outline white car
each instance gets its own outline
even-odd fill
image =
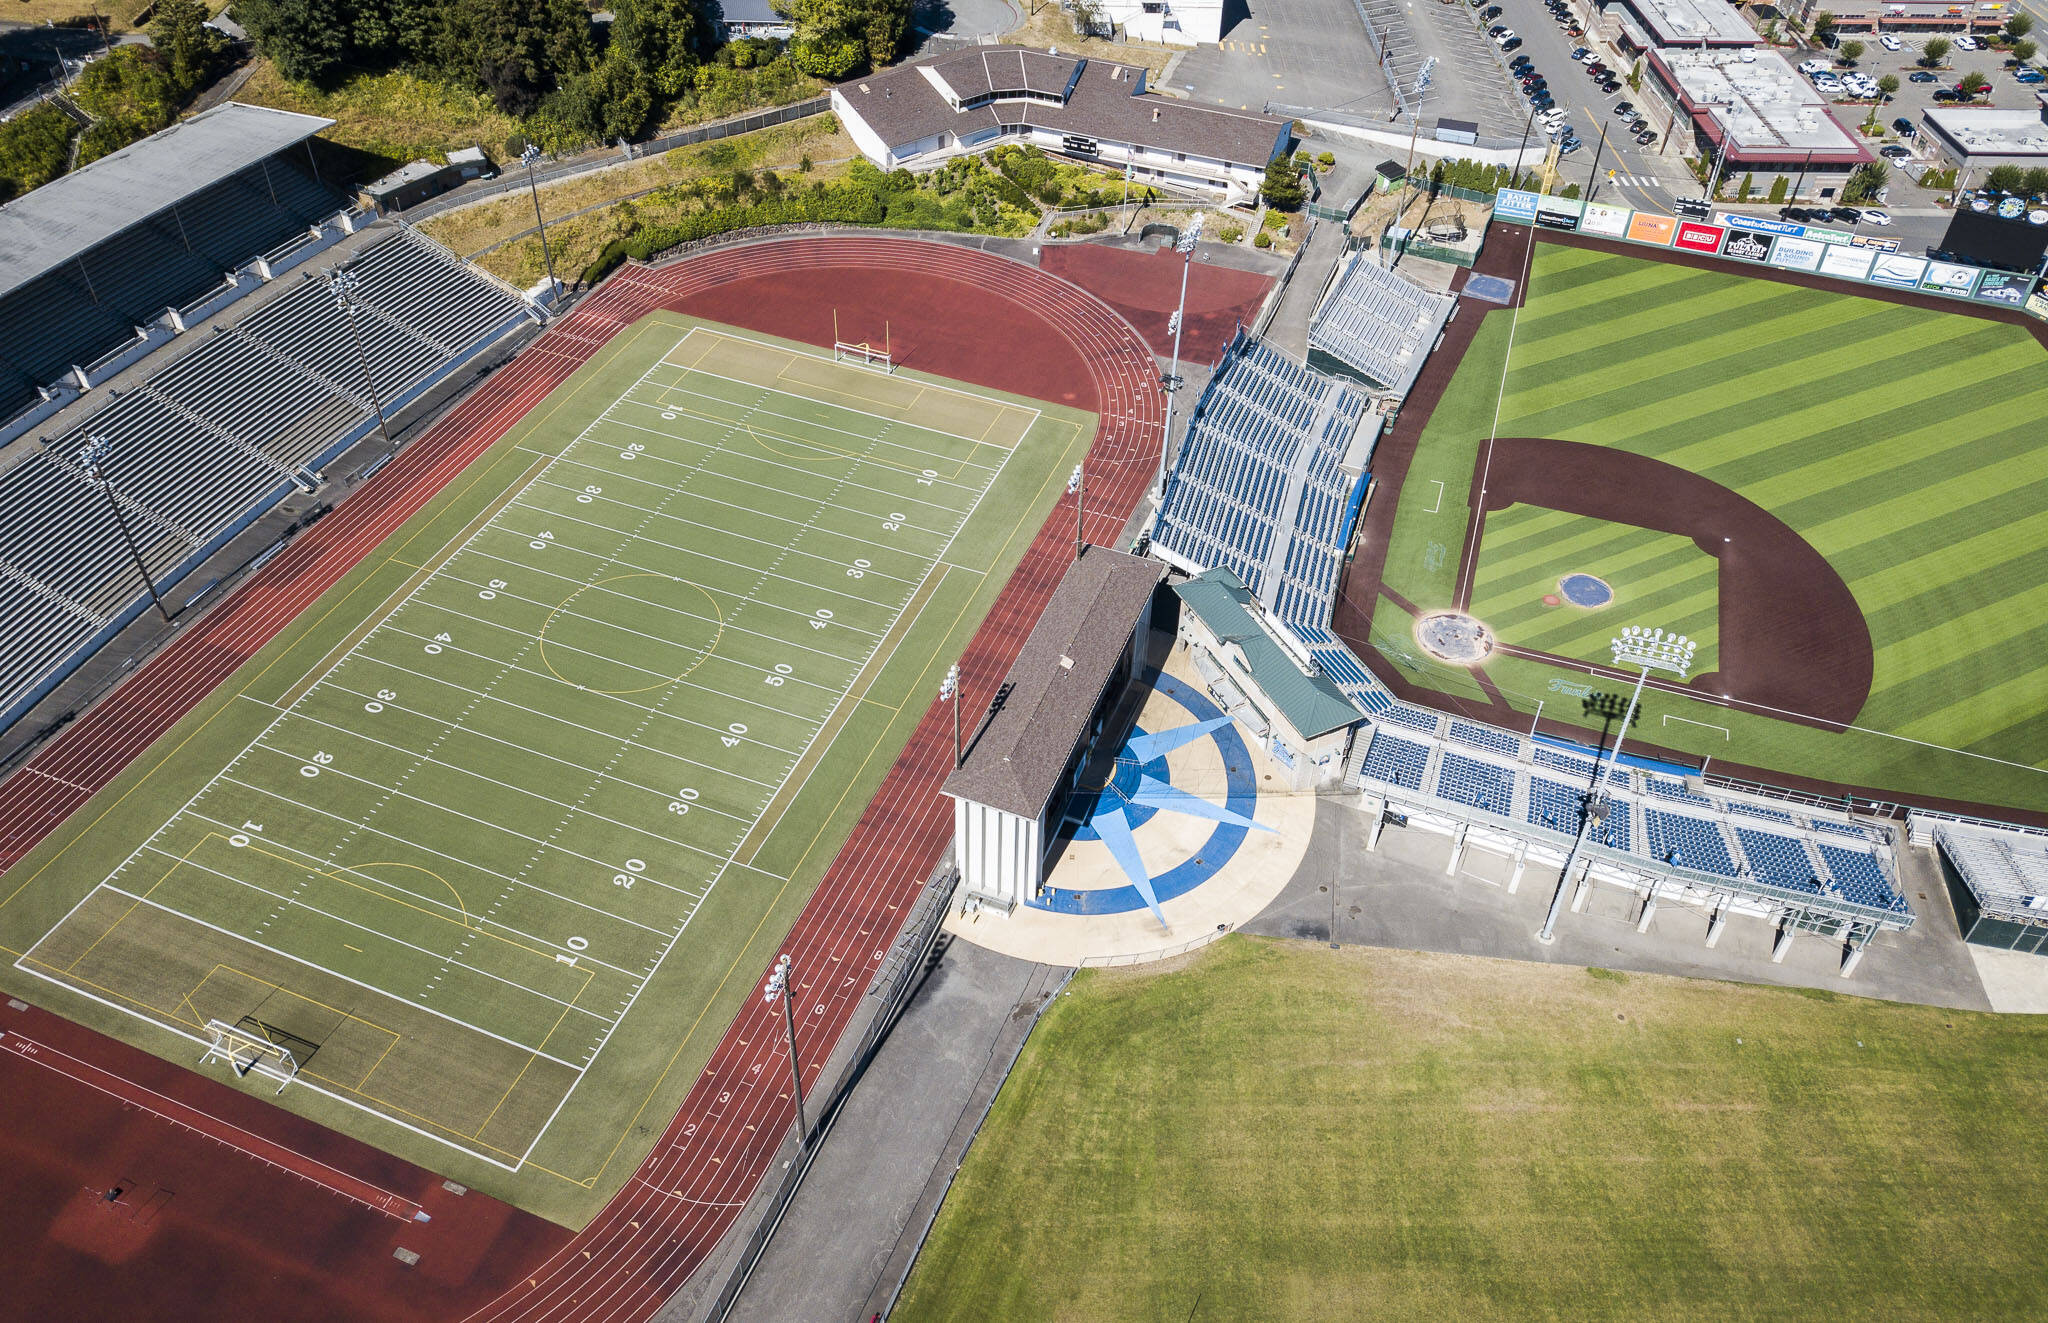
[[[1497,45],[1504,47],[1508,41],[1515,39],[1517,35],[1513,29],[1506,29],[1494,39]]]
[[[1878,226],[1888,226],[1893,222],[1886,212],[1864,209],[1861,214],[1862,223]]]
[[[1879,44],[1886,50],[1892,52],[1900,51],[1903,44],[1899,38],[1889,33],[1884,33],[1879,38]]]
[[[1810,59],[1799,64],[1798,68],[1800,72],[1811,77],[1826,72],[1831,66],[1827,61],[1816,59]]]
[[[1981,45],[1974,37],[1967,35],[1959,35],[1953,38],[1952,44],[1955,48],[1967,51],[1974,51],[1980,49]]]

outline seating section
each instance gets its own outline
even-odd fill
[[[1443,754],[1435,792],[1444,798],[1504,817],[1513,814],[1513,773],[1506,769],[1447,752]]]
[[[1587,788],[1569,786],[1544,778],[1531,776],[1529,784],[1529,800],[1524,820],[1569,835],[1577,835]],[[1630,850],[1631,805],[1625,800],[1610,797],[1606,819],[1589,831],[1588,838],[1597,844],[1621,851]]]
[[[1363,773],[1372,779],[1397,785],[1413,790],[1420,790],[1427,766],[1429,749],[1425,746],[1391,736],[1380,730],[1373,735]]]
[[[1763,882],[1796,890],[1819,891],[1817,871],[1813,860],[1801,840],[1745,827],[1736,827],[1735,832],[1753,876]]]
[[[143,592],[102,495],[72,462],[91,433],[106,436],[114,446],[103,466],[154,577],[167,580],[191,564],[199,551],[299,481],[311,484],[305,467],[366,419],[371,411],[361,362],[345,321],[321,281],[307,278],[232,330],[222,330],[136,387],[125,389],[74,431],[0,472],[0,600],[8,625],[0,652],[0,723],[18,718],[17,705]],[[362,337],[378,394],[387,406],[511,327],[527,311],[523,300],[409,229],[400,228],[361,250],[351,265],[360,275]]]
[[[1598,765],[1594,759],[1573,756],[1542,745],[1538,744],[1533,747],[1533,760],[1537,765],[1572,774],[1591,778]]]
[[[1456,303],[1453,298],[1421,289],[1396,271],[1380,266],[1372,254],[1361,252],[1352,256],[1313,317],[1308,339],[1312,360],[1325,353],[1381,390],[1405,397]]]
[[[222,283],[227,274],[340,209],[340,199],[288,161],[274,157],[200,192],[0,298],[0,417],[10,416],[35,401],[37,387],[52,384],[75,366],[89,365],[133,338],[137,327],[161,316],[166,308],[186,305]]]
[[[1448,736],[1452,740],[1512,756],[1519,752],[1520,740],[1509,732],[1467,721],[1453,720],[1448,728]]]
[[[1644,815],[1649,851],[1653,857],[1671,864],[1696,871],[1734,877],[1738,871],[1719,822],[1647,808]]]
[[[1868,852],[1852,850],[1820,841],[1817,847],[1838,893],[1854,903],[1905,912],[1905,900],[1894,891],[1878,859]]]

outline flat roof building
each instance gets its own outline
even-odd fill
[[[1831,0],[1826,7],[1835,17],[1837,28],[1859,31],[1931,32],[1936,31],[1996,31],[2018,8],[2008,0]]]
[[[1986,168],[2009,164],[2030,167],[2048,165],[2048,95],[2037,94],[2037,104],[2032,108],[1933,107],[1922,113],[1922,126],[1928,141],[1959,165],[1969,168]]]
[[[1134,180],[1243,198],[1257,192],[1267,164],[1287,145],[1292,122],[1272,115],[1211,107],[1147,93],[1145,68],[1014,46],[976,47],[893,68],[832,89],[833,108],[865,157],[882,169],[913,168],[1012,141],[1119,168],[1130,165]]]
[[[1762,40],[1752,25],[1726,0],[1620,0],[1627,30],[1630,18],[1648,39],[1651,48],[1740,48],[1760,46]]]
[[[1836,119],[1825,98],[1782,55],[1774,51],[1728,50],[1659,50],[1646,57],[1656,84],[1692,122],[1701,151],[1723,161],[1723,177],[1744,172],[1844,172],[1874,158],[1856,134]]]

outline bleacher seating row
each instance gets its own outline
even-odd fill
[[[219,286],[227,275],[296,233],[305,232],[340,208],[339,198],[289,162],[274,157],[217,183],[0,298],[0,417],[10,416],[37,399],[37,388],[56,381],[74,366],[90,364],[134,337],[137,328]]]
[[[1396,272],[1380,266],[1371,253],[1354,253],[1313,316],[1308,337],[1311,361],[1321,365],[1324,353],[1381,389],[1405,397],[1456,303],[1454,298],[1422,289]]]
[[[1741,881],[1749,889],[1824,908],[1829,899],[1900,915],[1910,912],[1891,875],[1887,833],[1881,828],[1689,790],[1684,783],[1625,764],[1606,767],[1607,815],[1587,836],[1593,844],[1623,855],[1643,871],[1669,870]],[[1524,824],[1564,837],[1576,836],[1596,771],[1591,760],[1566,758],[1544,744],[1523,745],[1517,736],[1459,718],[1441,717],[1428,737],[1382,722],[1360,737],[1370,742],[1358,766],[1362,786],[1443,802],[1451,814],[1486,814],[1511,831]],[[1568,781],[1540,771],[1567,763],[1581,774]],[[1416,711],[1400,704],[1389,715]]]
[[[143,591],[102,496],[73,462],[89,435],[105,435],[114,446],[105,468],[153,576],[173,580],[214,543],[299,484],[310,485],[309,466],[369,418],[371,407],[362,362],[330,292],[308,273],[297,286],[230,330],[222,330],[136,387],[124,391],[70,433],[28,453],[0,474],[0,603],[9,625],[0,644],[0,728],[17,718],[28,697],[74,662],[80,648],[141,599]],[[529,310],[522,299],[408,228],[399,228],[362,250],[350,265],[359,276],[360,324],[377,394],[388,406],[506,330]]]

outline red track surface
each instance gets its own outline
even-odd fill
[[[1173,350],[1168,318],[1179,305],[1184,259],[1171,248],[1151,252],[1093,244],[1045,245],[1040,258],[1043,268],[1095,294],[1129,321],[1163,357]],[[1251,325],[1274,282],[1270,276],[1197,261],[1187,269],[1187,311],[1183,325],[1181,353],[1184,362],[1213,364],[1221,355],[1240,322]]]
[[[1089,536],[1113,540],[1150,480],[1158,456],[1161,402],[1152,355],[1128,325],[1094,298],[1033,268],[962,247],[847,237],[725,248],[663,271],[634,266],[618,274],[375,478],[0,788],[0,869],[18,860],[623,327],[655,307],[675,308],[827,345],[836,308],[843,337],[876,339],[884,321],[902,361],[923,370],[1096,410],[1102,425],[1088,459]],[[472,1319],[644,1320],[706,1257],[756,1186],[793,1116],[778,1025],[750,998],[644,1166],[590,1225],[540,1263],[500,1227],[489,1265],[456,1294],[436,1296],[441,1317],[496,1294]],[[813,1078],[847,1024],[908,905],[950,838],[951,816],[935,792],[951,761],[949,738],[936,705],[928,712],[783,945],[800,969],[798,1029]],[[221,1307],[311,1318],[301,1286],[280,1273],[183,1274],[177,1290],[166,1279],[181,1260],[158,1239],[148,1271],[67,1273],[62,1306],[23,1317],[134,1315],[138,1298],[153,1299],[150,1318],[218,1317]],[[305,1255],[281,1207],[293,1186],[386,1224],[389,1216],[341,1198],[334,1176],[360,1172],[361,1146],[269,1107],[257,1119],[239,1118],[238,1146],[275,1160],[270,1141],[304,1156],[309,1186],[250,1160],[250,1173],[215,1172],[250,1218],[244,1257]],[[1066,514],[1043,527],[961,661],[963,702],[986,702],[1072,554]],[[330,1280],[347,1317],[415,1318],[427,1303],[414,1275],[373,1303],[361,1296],[378,1288],[345,1260],[356,1242],[328,1242],[306,1269]],[[10,1109],[38,1146],[71,1138],[53,1117],[77,1113],[105,1080],[67,1081],[46,1106]],[[184,1075],[102,1037],[68,1026],[66,1050],[134,1081],[142,1061]],[[16,1245],[63,1237],[72,1210],[45,1207],[39,1226],[17,1225]],[[50,1091],[57,1072],[0,1056],[2,1067]],[[481,1225],[441,1257],[479,1263]],[[383,1187],[421,1200],[415,1168],[399,1168]],[[170,1117],[133,1113],[172,1135],[193,1135]],[[524,1281],[504,1291],[499,1272]]]

